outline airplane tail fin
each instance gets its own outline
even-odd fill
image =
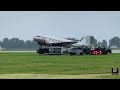
[[[74,46],[79,46],[86,45],[86,37],[85,36],[79,40],[78,43],[74,44]]]
[[[86,45],[86,37],[84,35],[83,39],[82,37],[81,40],[78,42],[81,43],[81,45]]]
[[[83,38],[82,37],[80,41],[82,41],[83,40],[85,36]]]

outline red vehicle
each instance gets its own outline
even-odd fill
[[[94,55],[100,55],[104,53],[100,50],[91,50],[91,54]]]
[[[102,48],[96,48],[90,51],[91,56],[92,55],[106,55],[107,53],[107,55],[112,53],[111,50],[112,49]]]

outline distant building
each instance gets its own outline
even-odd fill
[[[97,44],[97,40],[92,36],[85,36],[83,40],[82,39],[82,44],[88,46],[95,46]]]

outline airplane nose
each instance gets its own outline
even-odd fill
[[[37,40],[37,38],[35,37],[32,38],[35,40]]]

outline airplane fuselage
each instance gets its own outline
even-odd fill
[[[62,39],[54,37],[48,36],[36,36],[33,38],[36,42],[37,41],[38,44],[41,45],[54,46],[68,46],[76,43],[78,42],[70,40],[64,39]]]

